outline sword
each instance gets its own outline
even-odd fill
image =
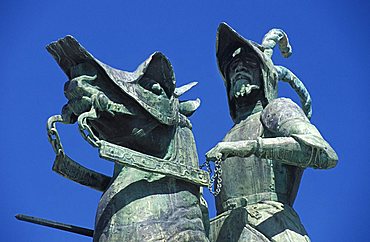
[[[74,233],[90,237],[93,237],[94,230],[72,225],[44,219],[42,218],[35,217],[22,214],[18,214],[14,217],[19,220],[32,223],[57,229]]]

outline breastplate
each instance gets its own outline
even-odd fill
[[[247,158],[233,157],[227,158],[222,164],[222,188],[220,193],[216,198],[216,206],[218,214],[235,207],[244,206],[266,200],[278,201],[292,205],[299,186],[302,170],[292,166],[285,165],[279,162],[267,159],[262,159],[253,155]],[[223,141],[255,140],[259,137],[271,137],[267,130],[264,130],[263,126],[260,120],[260,112],[250,116],[246,119],[237,124],[228,132]]]

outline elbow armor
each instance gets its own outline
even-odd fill
[[[279,138],[275,138],[280,144],[278,148],[276,143],[273,145],[267,145],[267,140],[263,142],[263,148],[259,151],[265,153],[266,158],[270,158],[278,160],[290,165],[298,166],[303,168],[308,167],[323,169],[331,168],[336,166],[338,159],[337,155],[330,145],[324,140],[319,132],[314,125],[311,124],[306,116],[299,106],[289,99],[285,98],[279,98],[271,102],[263,111],[261,116],[262,122],[268,131],[272,133],[272,137],[281,137],[279,142]]]

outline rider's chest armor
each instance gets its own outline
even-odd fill
[[[216,205],[218,214],[230,209],[240,206],[250,205],[262,201],[267,200],[278,201],[292,205],[296,196],[303,170],[297,167],[286,165],[276,161],[268,159],[262,159],[253,155],[247,158],[235,157],[227,158],[222,164],[222,188],[220,193],[216,198]],[[260,119],[261,111],[250,116],[246,119],[237,124],[228,132],[223,141],[227,142],[247,140],[255,140],[259,137],[269,138],[274,136],[263,125]]]

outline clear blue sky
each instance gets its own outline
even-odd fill
[[[7,1],[0,2],[0,17],[1,79],[0,98],[1,124],[0,157],[2,166],[0,170],[1,181],[0,220],[1,241],[59,241],[92,241],[89,238],[17,221],[13,218],[16,213],[23,213],[86,227],[92,228],[100,193],[67,180],[51,171],[54,154],[47,140],[45,124],[48,117],[59,113],[66,100],[63,94],[63,85],[67,78],[43,47],[50,42],[69,34],[78,39],[91,53],[104,62],[114,67],[132,71],[154,51],[160,50],[170,59],[174,67],[178,85],[197,80],[200,84],[188,94],[188,98],[201,98],[202,105],[192,119],[200,160],[204,161],[204,153],[221,140],[232,124],[229,116],[224,86],[216,66],[215,51],[215,39],[217,26],[221,21],[225,21],[247,38],[260,42],[264,34],[272,27],[279,27],[287,32],[293,48],[293,55],[288,59],[284,59],[275,51],[274,62],[289,68],[298,75],[308,88],[313,99],[313,114],[312,121],[339,154],[339,164],[334,170],[306,170],[298,196],[294,206],[313,241],[367,241],[370,215],[370,199],[369,116],[369,43],[370,5],[368,1],[133,1],[104,1],[51,1]],[[78,133],[76,126],[60,127],[65,147],[69,155],[87,166],[108,174],[112,173],[112,163],[99,159],[97,152],[86,143]],[[280,86],[280,96],[287,96],[298,102],[296,94],[283,82]],[[213,198],[207,194],[207,199],[214,216]]]

